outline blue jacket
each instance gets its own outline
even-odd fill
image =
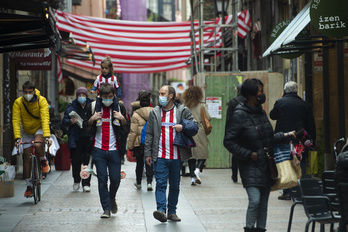
[[[85,125],[89,124],[84,122],[87,121],[85,110],[81,107],[80,103],[75,99],[69,103],[65,111],[64,116],[62,120],[62,125],[68,127],[69,127],[68,134],[68,147],[69,149],[78,147],[77,146],[77,144],[81,137],[82,138],[88,138],[92,137],[92,135],[91,128]],[[77,124],[75,124],[71,125],[69,113],[71,112],[74,111],[79,114],[79,115],[84,121],[83,125],[85,126],[81,129]],[[90,104],[93,100],[88,98],[87,97],[86,106]]]
[[[183,131],[179,133],[177,133],[174,139],[173,143],[174,145],[183,147],[187,148],[196,147],[196,144],[192,136],[196,135],[198,132],[198,127],[196,123],[190,120],[184,119],[183,119],[181,123],[183,127]]]

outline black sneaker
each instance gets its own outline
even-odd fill
[[[118,207],[115,199],[112,199],[110,203],[111,203],[111,212],[112,214],[116,214],[118,210]]]
[[[235,184],[236,182],[237,184],[238,180],[237,176],[233,176],[232,174],[232,179]]]
[[[101,218],[110,218],[110,210],[105,210],[103,214],[102,213]]]
[[[156,211],[153,212],[153,214],[154,218],[160,221],[161,222],[167,222],[167,218],[165,213],[161,211],[156,210]]]

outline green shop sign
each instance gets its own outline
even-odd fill
[[[290,23],[292,20],[288,19],[290,20],[286,20],[282,21],[279,23],[272,29],[270,39],[270,43],[272,44],[284,30]],[[279,54],[279,56],[285,59],[293,59],[298,57],[303,54],[301,53],[288,53],[288,55],[285,51],[283,54]],[[282,48],[292,48],[295,46],[291,45],[282,45]]]
[[[312,0],[310,8],[310,13],[311,23],[316,30],[323,35],[331,37],[335,37],[346,36],[348,35],[348,0]]]

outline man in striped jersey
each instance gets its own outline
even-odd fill
[[[122,129],[129,123],[126,118],[126,108],[121,104],[119,104],[119,111],[112,110],[112,105],[115,91],[113,86],[109,84],[101,84],[99,91],[102,102],[102,107],[101,112],[95,112],[95,103],[93,102],[86,107],[86,116],[94,134],[94,141],[92,153],[93,161],[97,170],[98,186],[100,201],[104,212],[101,216],[101,218],[110,218],[110,210],[113,214],[117,213],[117,206],[115,198],[120,183],[121,161],[119,152],[122,148],[118,145],[122,142]],[[116,118],[120,121],[121,127],[115,126],[112,122],[112,118]],[[97,127],[96,124],[96,120],[101,120],[102,125]],[[109,190],[107,184],[109,174],[110,184]]]
[[[176,214],[179,193],[180,177],[180,172],[183,161],[191,157],[191,150],[187,148],[174,146],[173,143],[176,133],[183,131],[183,127],[180,123],[182,119],[186,119],[194,121],[191,111],[186,107],[175,102],[176,95],[175,90],[172,86],[166,85],[159,90],[159,106],[151,110],[149,117],[146,131],[145,152],[146,161],[148,165],[154,165],[154,172],[156,180],[156,189],[155,194],[157,206],[157,210],[153,214],[154,218],[162,222],[166,222],[167,220],[176,221],[182,221]],[[168,202],[166,196],[167,183],[169,179],[169,187]]]

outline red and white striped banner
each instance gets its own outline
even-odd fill
[[[117,8],[116,13],[116,17],[119,18],[121,17],[121,7],[120,0],[116,0],[116,6]]]
[[[238,14],[238,23],[237,21],[238,27],[238,36],[242,38],[244,38],[250,30],[252,25],[250,15],[248,10],[246,10],[239,13]]]
[[[86,41],[92,49],[94,53],[96,64],[99,64],[106,56],[110,56],[114,64],[114,70],[118,73],[144,73],[161,72],[188,67],[185,62],[191,57],[191,40],[189,36],[191,31],[191,22],[143,22],[135,21],[117,20],[78,15],[56,11],[58,29],[64,31],[71,32],[76,40]],[[221,46],[221,28],[208,27],[204,29],[204,43],[208,44],[217,40],[216,48]],[[101,70],[99,65],[93,66],[91,61],[68,59],[67,63],[89,69]],[[232,24],[232,16],[226,16],[225,19],[226,24]],[[195,36],[198,50],[199,36],[197,32]],[[221,25],[221,17],[214,22]],[[203,22],[208,25],[214,23],[213,21]],[[198,22],[195,22],[193,26],[198,27]]]

